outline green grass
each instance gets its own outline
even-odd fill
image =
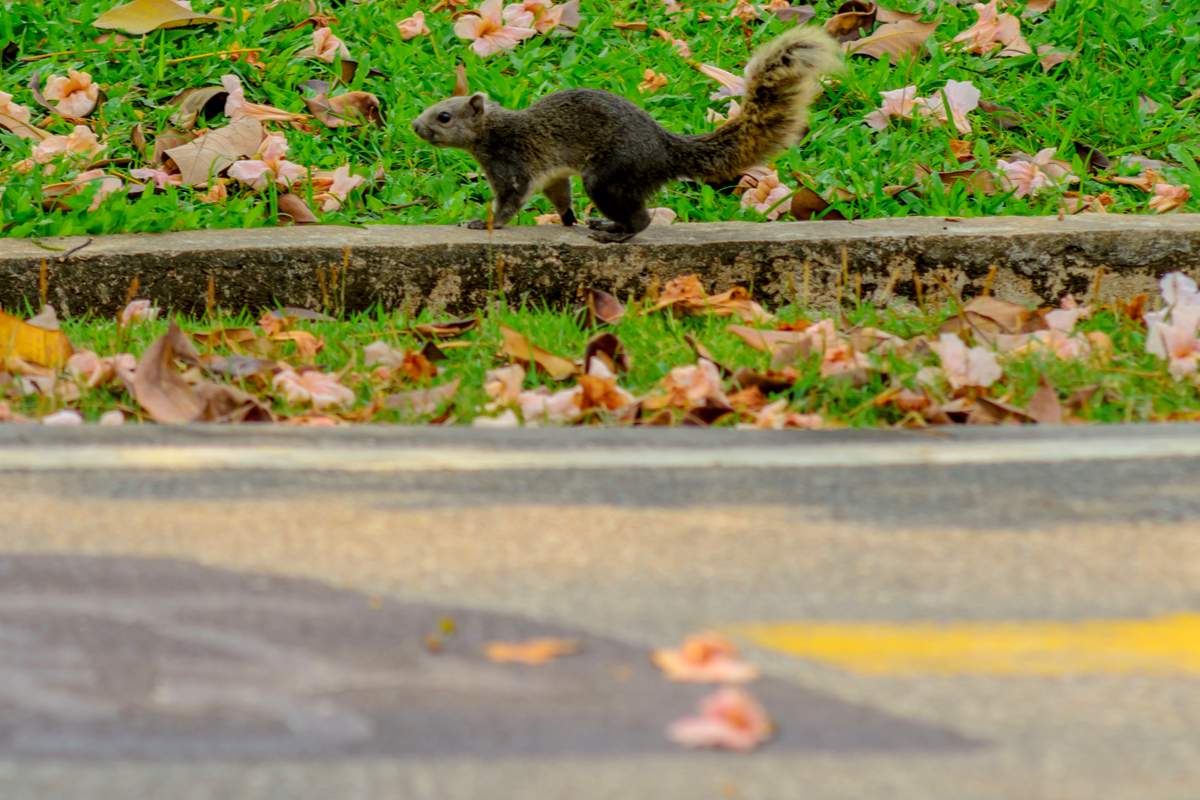
[[[445,347],[439,376],[419,384],[405,378],[382,383],[363,362],[363,347],[379,338],[403,349],[419,350],[425,343],[408,329],[412,323],[432,321],[426,314],[411,320],[383,311],[356,314],[340,322],[297,322],[294,328],[312,332],[324,342],[314,366],[341,375],[344,383],[356,391],[357,403],[343,412],[354,421],[426,423],[441,415],[412,416],[386,409],[364,414],[374,402],[395,393],[461,379],[461,388],[443,411],[452,422],[467,423],[482,413],[489,399],[483,388],[485,372],[509,362],[501,353],[500,325],[520,331],[535,344],[563,357],[579,359],[589,338],[606,329],[618,335],[631,359],[629,371],[618,376],[619,384],[640,398],[653,393],[672,367],[695,363],[697,357],[684,337],[689,335],[709,349],[717,362],[732,369],[769,370],[772,357],[753,349],[727,330],[730,320],[713,316],[678,317],[664,311],[648,313],[636,304],[617,325],[589,327],[580,314],[536,308],[504,309],[497,307],[480,314],[478,326],[460,338],[461,346]],[[1078,392],[1095,390],[1087,401],[1071,411],[1079,421],[1102,422],[1192,419],[1200,412],[1200,392],[1195,381],[1172,379],[1164,362],[1144,352],[1145,327],[1111,308],[1100,308],[1077,326],[1081,332],[1102,331],[1113,340],[1112,354],[1079,360],[1061,360],[1044,353],[1000,357],[1004,378],[980,394],[1022,408],[1045,379],[1065,401]],[[822,414],[829,425],[863,427],[912,424],[915,420],[882,398],[900,387],[919,390],[918,369],[940,363],[928,349],[917,348],[914,354],[873,356],[864,383],[820,376],[820,356],[795,361],[795,384],[769,399],[787,398],[790,411]],[[70,406],[90,420],[105,411],[118,407],[133,419],[145,418],[136,401],[117,385],[84,391],[78,400],[67,403],[39,393],[25,397],[0,381],[0,406],[6,399],[12,410],[35,418]],[[77,349],[91,349],[104,356],[126,351],[138,355],[168,327],[165,320],[137,324],[121,330],[112,320],[73,318],[62,325]],[[958,312],[951,308],[906,312],[861,307],[847,310],[838,328],[870,324],[907,339],[921,335],[936,339],[939,326]],[[254,326],[254,318],[244,313],[209,319],[177,319],[184,331]],[[264,399],[282,417],[301,415],[311,410],[287,405],[268,381],[244,383],[240,386]],[[293,343],[280,343],[261,355],[300,366]],[[571,387],[574,381],[556,382],[531,369],[524,387],[544,385],[554,389]],[[777,314],[780,321],[817,317],[792,306]],[[235,353],[236,348],[199,346],[200,353]],[[720,421],[723,426],[749,420],[751,416],[732,414]],[[733,380],[725,380],[726,391],[736,390]]]
[[[980,167],[994,168],[996,157],[1053,146],[1084,175],[1073,145],[1078,141],[1100,149],[1116,163],[1121,156],[1138,155],[1170,162],[1165,178],[1191,187],[1193,212],[1200,197],[1200,100],[1184,101],[1200,87],[1200,5],[1152,0],[1061,0],[1049,13],[1021,23],[1029,43],[1077,51],[1077,56],[1046,75],[1033,57],[978,57],[944,46],[976,18],[969,4],[930,3],[941,23],[922,56],[893,65],[858,58],[816,103],[808,140],[779,158],[775,166],[790,185],[793,171],[811,176],[819,190],[846,189],[856,197],[837,206],[849,216],[1055,214],[1061,203],[1055,192],[1021,200],[1005,193],[982,197],[928,185],[889,198],[882,187],[911,182],[917,163],[939,170],[958,167],[948,150],[952,129],[901,122],[880,133],[866,128],[861,118],[879,104],[879,92],[914,83],[922,95],[934,92],[949,79],[973,81],[989,102],[1011,107],[1025,119],[1020,129],[1002,130],[989,115],[974,111],[971,140]],[[725,107],[707,98],[717,87],[651,31],[663,27],[691,44],[694,60],[739,72],[752,49],[786,28],[774,17],[745,29],[726,16],[733,3],[696,0],[685,14],[668,16],[661,1],[583,3],[583,23],[575,36],[538,36],[512,51],[481,60],[453,33],[447,12],[427,15],[433,36],[402,42],[394,23],[430,2],[383,0],[323,6],[359,64],[350,88],[374,92],[385,105],[384,127],[317,131],[314,136],[291,131],[291,160],[322,169],[349,162],[362,175],[381,169],[385,178],[337,212],[320,216],[329,223],[451,223],[478,216],[489,192],[470,157],[460,152],[435,149],[415,138],[409,122],[423,107],[450,92],[455,64],[465,62],[472,87],[511,107],[522,107],[544,94],[567,87],[600,87],[632,98],[675,132],[707,132],[706,109]],[[238,2],[225,7],[252,12],[244,23],[153,32],[121,44],[97,45],[91,21],[114,4],[112,0],[0,0],[0,47],[15,41],[19,59],[67,51],[47,59],[6,63],[0,71],[0,89],[35,109],[27,84],[36,69],[46,75],[86,69],[104,88],[107,98],[91,116],[119,175],[142,163],[129,136],[139,122],[150,139],[169,127],[166,100],[185,88],[216,84],[231,69],[242,76],[249,99],[303,112],[299,84],[312,78],[333,79],[338,67],[293,56],[310,41],[305,2],[287,2],[267,11]],[[29,143],[0,134],[0,235],[23,237],[272,225],[268,198],[238,191],[223,207],[201,204],[189,190],[108,199],[95,214],[87,211],[89,197],[69,198],[62,207],[43,208],[42,185],[64,176],[16,175],[11,167],[29,154]],[[657,199],[685,220],[762,219],[731,195],[693,184],[673,184]],[[1147,195],[1135,189],[1110,185],[1091,175],[1080,188],[1086,193],[1113,192],[1116,212],[1145,212]],[[237,45],[262,47],[263,71],[208,55]],[[671,80],[665,89],[645,97],[637,89],[646,68],[661,72]],[[613,20],[647,20],[649,32],[614,30]],[[552,209],[540,199],[520,215],[520,224]],[[818,22],[829,17],[836,3],[815,2]],[[1139,108],[1141,94],[1161,105],[1153,114]],[[926,10],[918,0],[899,0],[902,10]],[[64,134],[70,126],[50,119],[46,127]],[[213,0],[195,0],[196,10],[212,9]]]

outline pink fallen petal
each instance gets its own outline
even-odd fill
[[[499,406],[515,403],[521,391],[526,375],[524,368],[515,364],[509,366],[490,370],[485,374],[484,392]]]
[[[420,36],[430,35],[430,30],[426,25],[424,12],[418,10],[411,16],[397,22],[397,27],[403,40],[408,41]]]
[[[1153,187],[1154,196],[1150,200],[1148,206],[1157,213],[1165,213],[1181,207],[1191,196],[1189,187],[1185,185],[1173,185],[1163,182],[1158,182]]]
[[[67,76],[52,76],[47,79],[43,93],[46,99],[54,102],[55,109],[65,116],[77,118],[85,117],[94,109],[99,97],[99,85],[94,83],[89,73],[69,70]]]
[[[717,683],[741,683],[755,680],[760,673],[756,667],[737,658],[737,650],[727,639],[715,633],[707,632],[689,636],[678,649],[655,649],[651,657],[654,664],[659,667],[670,680],[682,682]]]
[[[241,160],[231,165],[228,170],[228,176],[257,190],[265,189],[270,183],[269,176],[273,177],[270,166],[260,160]]]
[[[746,89],[745,78],[708,64],[701,64],[696,67],[700,72],[718,82],[722,88],[709,96],[711,100],[744,96]]]
[[[339,382],[336,376],[315,370],[309,370],[299,373],[289,368],[277,374],[273,380],[273,388],[282,394],[288,402],[294,405],[311,404],[317,411],[350,405],[356,400],[354,392]]]
[[[520,427],[520,421],[515,413],[512,409],[508,409],[496,417],[475,417],[472,422],[473,427],[482,428],[492,428],[503,429],[516,428]]]
[[[26,107],[12,102],[13,95],[0,91],[0,113],[7,116],[22,122],[29,123],[31,119],[30,110]]]
[[[160,312],[159,308],[153,306],[152,301],[147,299],[136,299],[129,302],[119,314],[119,322],[122,327],[127,326],[134,322],[144,322],[156,320]]]
[[[879,130],[886,128],[891,117],[911,118],[917,109],[916,86],[907,86],[900,89],[881,92],[882,101],[880,108],[867,115],[865,119],[869,127]]]
[[[946,377],[953,388],[976,387],[985,388],[993,384],[1003,375],[995,354],[991,351],[979,346],[968,348],[956,334],[944,333],[930,347],[939,357]]]
[[[102,414],[98,421],[99,425],[104,426],[122,426],[125,422],[125,417],[122,411],[118,410],[110,410]]]
[[[698,715],[682,719],[674,723],[668,728],[667,735],[671,740],[688,747],[728,749],[743,752],[751,751],[772,736],[773,726],[764,709],[747,692],[735,687],[726,687],[702,700]]]
[[[346,60],[351,58],[348,48],[333,32],[330,27],[321,27],[315,29],[312,34],[312,45],[296,53],[300,57],[311,57],[328,63],[332,63],[340,58]]]
[[[72,409],[64,409],[41,418],[41,424],[48,426],[78,426],[83,424],[83,419],[79,412]]]

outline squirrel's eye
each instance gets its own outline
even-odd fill
[[[439,113],[437,117],[437,121],[443,124],[450,123],[452,116],[449,112],[444,111]]]

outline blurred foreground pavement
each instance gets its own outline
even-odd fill
[[[461,430],[53,429],[0,426],[0,797],[4,800],[268,800],[501,798],[963,800],[1196,800],[1200,784],[1200,426],[748,434],[715,430]],[[765,674],[749,688],[778,723],[778,737],[751,755],[683,751],[664,737],[666,724],[692,711],[707,687],[666,682],[646,655],[704,628],[724,631]],[[581,653],[538,667],[493,664],[481,655],[484,642],[542,636],[579,639]]]

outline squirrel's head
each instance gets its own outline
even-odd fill
[[[469,96],[448,98],[427,108],[413,123],[414,130],[424,140],[438,146],[468,148],[474,143],[482,132],[489,102],[484,94],[478,93]]]

